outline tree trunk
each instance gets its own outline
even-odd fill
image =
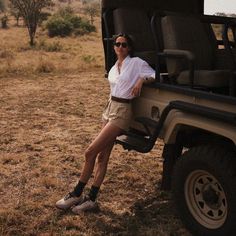
[[[30,35],[30,46],[34,46],[34,37]]]

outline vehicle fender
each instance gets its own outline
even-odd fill
[[[236,126],[219,120],[216,120],[204,117],[189,113],[182,112],[178,110],[172,110],[168,115],[164,123],[162,131],[160,136],[164,141],[164,142],[168,144],[175,143],[176,137],[177,134],[182,125],[186,125],[191,127],[198,128],[212,132],[214,129],[214,133],[227,138],[231,140],[236,146]]]

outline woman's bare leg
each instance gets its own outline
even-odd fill
[[[105,154],[107,160],[103,162],[105,163],[108,162],[109,156],[116,138],[118,136],[122,133],[122,129],[110,123],[107,123],[103,128],[99,134],[95,139],[90,145],[85,152],[85,163],[80,177],[80,181],[84,183],[87,183],[92,174],[94,168],[95,162],[97,156],[100,152],[104,154]],[[106,170],[106,166],[105,168],[99,169],[98,173],[96,175],[100,176],[100,177],[97,182],[101,182],[101,178],[103,180]]]
[[[103,182],[107,169],[109,159],[112,149],[114,145],[114,141],[113,143],[109,144],[105,149],[98,154],[97,159],[95,174],[94,180],[93,182],[93,186],[100,187]]]

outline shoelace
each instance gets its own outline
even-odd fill
[[[64,200],[68,200],[69,198],[76,197],[73,193],[74,192],[69,192],[64,198]]]
[[[90,201],[90,199],[88,195],[85,195],[81,203],[83,203],[87,201]]]

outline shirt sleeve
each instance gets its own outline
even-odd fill
[[[155,70],[152,70],[154,69],[150,66],[148,64],[146,61],[142,61],[140,68],[140,77],[150,77],[155,78]]]

